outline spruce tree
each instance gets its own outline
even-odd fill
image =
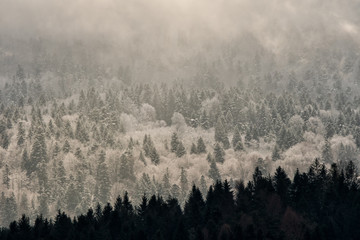
[[[3,184],[5,185],[6,189],[9,189],[10,187],[10,172],[9,167],[6,163],[4,170],[3,168]]]
[[[37,169],[37,165],[41,163],[46,163],[48,162],[46,146],[44,133],[41,127],[38,127],[35,138],[32,148],[30,156],[30,164],[28,170],[30,174],[36,170]]]
[[[187,174],[184,168],[182,166],[181,170],[180,179],[180,183],[181,193],[182,199],[184,199],[188,191],[188,183]]]
[[[223,149],[222,148],[218,142],[215,146],[214,151],[214,158],[216,162],[223,163],[225,159],[224,160],[225,153]]]
[[[333,161],[333,157],[330,143],[327,138],[325,141],[325,145],[323,147],[322,156],[322,160],[326,163],[332,163]]]
[[[186,154],[186,152],[185,148],[182,143],[181,141],[180,141],[177,146],[176,152],[176,156],[179,158]]]
[[[190,154],[197,154],[198,153],[196,145],[193,143],[192,142],[191,151],[190,149]]]
[[[178,138],[177,133],[174,132],[172,135],[171,142],[171,152],[176,152],[178,148],[179,142]]]
[[[206,153],[206,147],[204,142],[202,138],[200,137],[197,142],[197,150],[198,154],[205,153]]]
[[[240,142],[242,141],[238,127],[236,127],[234,131],[234,134],[232,140],[232,145],[235,150],[237,143],[238,145],[239,140]]]
[[[96,198],[101,204],[105,204],[107,201],[111,186],[110,187],[110,182],[108,174],[108,170],[107,166],[105,162],[105,158],[106,156],[104,151],[102,150],[100,153],[96,174]]]
[[[275,144],[274,151],[273,149],[272,156],[272,160],[275,161],[279,159],[280,159],[280,149],[278,145],[279,144]]]
[[[209,176],[212,180],[213,179],[214,182],[221,181],[221,177],[215,161],[213,161],[210,163]]]
[[[135,181],[134,168],[134,159],[130,149],[128,149],[121,155],[120,160],[120,167],[119,176],[120,180],[126,180]]]
[[[18,139],[17,144],[18,146],[22,146],[23,145],[25,141],[25,137],[26,135],[25,130],[23,126],[23,124],[21,121],[18,126],[18,132],[17,141]]]
[[[151,160],[151,162],[155,164],[155,165],[159,164],[160,160],[160,157],[155,147],[153,146],[151,149],[149,155],[151,156],[149,156]]]
[[[63,148],[62,148],[64,153],[69,153],[71,148],[69,143],[67,139],[66,139],[64,143]]]

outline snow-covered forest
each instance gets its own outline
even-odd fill
[[[139,205],[144,194],[175,197],[183,205],[194,183],[205,196],[209,186],[218,180],[228,180],[231,187],[241,180],[250,180],[256,166],[266,176],[273,173],[280,166],[293,178],[297,169],[305,172],[317,157],[329,168],[335,162],[342,169],[352,161],[358,168],[360,157],[360,100],[359,5],[356,1],[303,1],[299,2],[279,1],[210,1],[173,1],[174,6],[163,0],[149,1],[121,1],[121,9],[115,1],[103,1],[86,4],[82,1],[65,1],[56,5],[43,0],[30,1],[18,9],[19,1],[2,0],[0,6],[0,48],[0,225],[5,226],[25,213],[32,219],[41,214],[45,217],[53,217],[60,208],[72,216],[82,214],[98,203],[114,202],[127,191],[133,204]],[[13,17],[14,12],[21,14],[18,18]],[[72,9],[54,15],[64,9]]]

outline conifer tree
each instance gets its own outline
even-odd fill
[[[191,151],[190,149],[190,154],[197,154],[198,153],[196,145],[193,143],[192,142]]]
[[[206,158],[209,163],[210,163],[214,160],[211,154],[212,153],[208,153],[207,158]]]
[[[225,153],[223,149],[222,148],[218,142],[215,146],[214,151],[214,159],[216,162],[223,163],[225,159],[224,160]]]
[[[188,183],[187,174],[184,168],[182,166],[181,170],[180,181],[181,195],[183,200],[184,199],[188,191]]]
[[[203,137],[200,137],[197,142],[197,150],[198,154],[205,153],[206,153],[206,147],[204,142],[202,138]]]
[[[119,176],[120,180],[128,180],[133,181],[135,180],[134,169],[134,159],[132,154],[130,150],[128,149],[121,155],[120,160],[120,167]]]
[[[221,179],[220,174],[215,161],[213,161],[210,163],[209,176],[212,180],[213,179],[214,182],[221,181]]]
[[[10,187],[10,172],[9,167],[6,163],[4,170],[3,168],[3,184],[5,185],[6,189],[9,189]]]
[[[327,138],[325,141],[325,145],[324,145],[322,153],[322,157],[323,161],[327,163],[332,163],[333,161],[333,157],[330,143]]]
[[[140,151],[139,160],[144,163],[145,167],[147,165],[146,162],[145,158],[142,151]]]
[[[171,152],[176,152],[178,148],[179,142],[178,138],[177,133],[174,132],[172,135],[171,142]]]
[[[177,146],[176,152],[176,156],[180,158],[181,157],[186,154],[186,152],[185,147],[184,147],[182,142],[180,141]]]
[[[207,191],[208,189],[207,190],[207,185],[205,179],[206,178],[202,175],[201,174],[200,183],[200,190],[203,196],[206,196]]]
[[[108,170],[107,166],[105,162],[105,158],[106,156],[104,151],[102,150],[99,157],[96,175],[96,197],[99,202],[103,204],[105,204],[107,201],[110,190],[110,181],[108,175]]]
[[[280,159],[280,149],[278,145],[279,144],[275,144],[274,151],[273,149],[272,156],[272,160],[275,161],[279,159]]]
[[[18,146],[22,146],[23,145],[25,141],[25,137],[26,135],[25,130],[23,126],[23,123],[21,122],[19,122],[18,129],[17,144]]]
[[[41,127],[38,127],[35,138],[32,148],[30,156],[30,164],[28,167],[28,171],[30,174],[36,170],[37,169],[37,165],[41,163],[46,163],[48,162],[46,146],[44,133]]]
[[[150,156],[149,156],[153,164],[154,163],[155,165],[159,164],[160,160],[160,157],[155,147],[153,146],[150,151]]]
[[[63,148],[62,148],[64,153],[69,153],[71,148],[69,143],[67,139],[66,139],[64,143]]]
[[[234,134],[232,140],[232,145],[235,150],[237,143],[238,145],[239,140],[240,142],[242,141],[241,138],[240,133],[238,127],[236,127],[234,131]]]

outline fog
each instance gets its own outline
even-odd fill
[[[96,51],[105,46],[108,52],[116,57],[131,49],[146,55],[159,54],[169,59],[173,58],[178,59],[187,51],[194,51],[207,47],[210,52],[224,45],[232,44],[245,36],[251,36],[242,47],[248,50],[255,38],[265,50],[279,55],[290,49],[297,51],[305,51],[311,48],[316,48],[327,44],[334,46],[359,43],[359,16],[360,4],[356,1],[296,1],[278,0],[274,1],[228,0],[174,0],[170,1],[162,0],[134,0],[130,1],[116,0],[104,0],[100,1],[78,0],[49,1],[45,0],[24,1],[16,0],[0,0],[0,28],[2,43],[10,38],[24,41],[28,39],[43,39],[71,44],[75,41],[79,41],[83,44],[90,43],[92,51]],[[136,53],[132,52],[124,55],[134,57]]]

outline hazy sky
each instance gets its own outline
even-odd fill
[[[179,31],[188,31],[195,36],[210,33],[226,38],[230,37],[244,31],[250,31],[261,36],[266,36],[266,41],[274,46],[281,43],[280,37],[289,30],[316,32],[319,28],[330,32],[343,31],[354,37],[358,37],[359,11],[359,1],[351,1],[329,0],[324,1],[306,0],[299,1],[291,0],[159,0],[25,0],[0,0],[0,29],[2,34],[8,34],[20,36],[53,36],[57,38],[82,38],[89,35],[104,38],[120,40],[131,38],[137,35],[160,33],[175,34]]]

